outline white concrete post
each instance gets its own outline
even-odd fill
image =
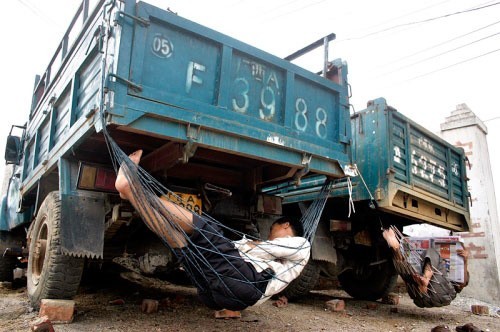
[[[461,294],[487,302],[498,305],[500,300],[500,229],[490,159],[486,137],[487,129],[484,123],[470,110],[466,104],[459,104],[441,126],[441,136],[453,145],[464,148],[471,167],[467,170],[469,190],[471,194],[472,205],[471,210],[471,222],[472,226],[469,233],[459,233],[464,239],[465,245],[469,251],[469,261],[470,281],[469,286],[464,289]]]

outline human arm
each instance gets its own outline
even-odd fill
[[[456,253],[464,259],[464,282],[462,283],[454,283],[454,288],[455,286],[456,291],[461,292],[461,290],[467,286],[469,282],[470,274],[469,276],[468,265],[468,261],[469,253],[467,249],[458,249]]]
[[[299,237],[284,237],[266,241],[256,242],[252,242],[248,245],[252,248],[250,252],[254,256],[265,259],[271,259],[275,260],[279,259],[283,259],[291,261],[300,261],[309,258],[311,245],[305,238]]]

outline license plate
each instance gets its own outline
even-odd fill
[[[162,196],[162,199],[171,201],[189,210],[198,214],[202,214],[202,202],[201,198],[194,194],[190,194],[175,192],[174,194],[170,193],[166,196]]]

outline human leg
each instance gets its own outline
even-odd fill
[[[142,150],[137,150],[129,156],[131,163],[123,162],[120,168],[115,182],[115,186],[121,198],[128,200],[139,213],[144,222],[148,225],[150,229],[167,242],[173,248],[183,247],[187,245],[187,241],[185,237],[193,232],[193,213],[169,201],[159,199],[157,196],[148,194],[138,180],[137,171],[137,167],[142,155]],[[149,198],[150,200],[143,199],[141,204],[141,198]]]
[[[411,273],[410,278],[402,278],[407,284],[413,280],[417,287],[418,291],[422,294],[427,293],[427,288],[430,280],[433,274],[431,264],[428,260],[424,260],[424,264],[422,270],[422,275],[415,273]],[[397,262],[403,262],[404,258],[400,250],[400,243],[393,229],[390,228],[383,231],[383,236],[389,246],[392,250],[394,259]],[[397,269],[398,265],[395,264]],[[411,284],[410,287],[414,287]],[[434,259],[434,257],[431,258]]]

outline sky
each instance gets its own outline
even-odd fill
[[[355,110],[363,110],[370,99],[385,97],[389,104],[405,115],[433,132],[439,131],[439,126],[458,104],[465,103],[487,125],[489,147],[496,188],[500,188],[500,174],[495,174],[500,165],[500,119],[498,96],[500,83],[500,2],[480,0],[381,0],[377,1],[295,0],[146,0],[159,7],[171,10],[181,16],[245,42],[280,57],[284,57],[312,42],[333,32],[338,37],[329,46],[329,60],[340,58],[348,64],[352,94],[351,103]],[[3,2],[0,17],[0,40],[2,47],[0,98],[3,107],[0,124],[0,150],[4,149],[6,138],[12,124],[22,125],[26,122],[29,112],[35,75],[43,73],[51,58],[81,0],[12,0]],[[323,51],[319,49],[295,63],[315,72],[322,68]],[[3,175],[3,163],[0,170]]]

